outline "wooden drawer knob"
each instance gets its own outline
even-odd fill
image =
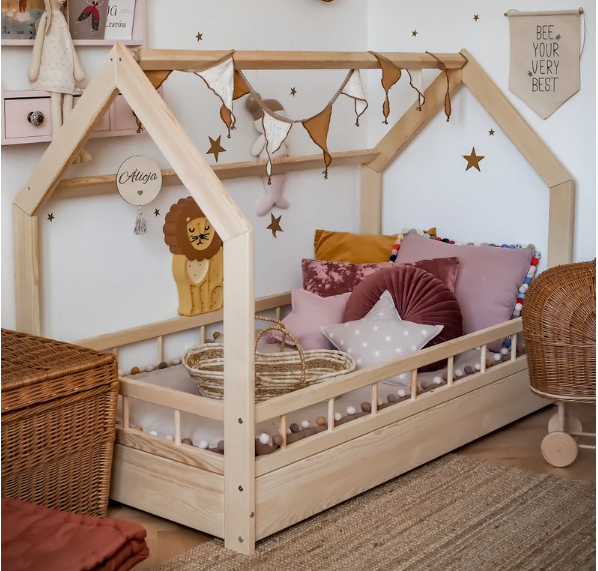
[[[44,121],[45,118],[43,112],[39,111],[31,111],[27,116],[28,121],[33,125],[37,127],[41,125]]]

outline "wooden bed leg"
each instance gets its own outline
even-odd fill
[[[225,547],[243,554],[252,554],[255,549],[255,524],[257,515],[255,509],[255,395],[254,345],[255,325],[254,262],[254,234],[252,230],[224,242],[224,367],[224,433],[225,437],[224,468],[224,533]]]
[[[382,173],[371,169],[366,165],[362,165],[361,170],[361,181],[360,234],[380,234],[382,225]]]

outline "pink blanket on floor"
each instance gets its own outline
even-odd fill
[[[55,510],[9,498],[1,498],[2,513],[1,561],[3,571],[127,571],[148,557],[149,551],[145,542],[146,532],[139,524],[115,519],[102,519]]]

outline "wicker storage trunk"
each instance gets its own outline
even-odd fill
[[[81,347],[3,329],[1,336],[2,345],[1,410],[1,496],[7,496],[65,511],[96,516],[106,516],[114,439],[118,389],[116,356],[98,353]]]
[[[563,401],[595,403],[596,399],[596,260],[593,261],[559,266],[546,270],[534,280],[528,290],[523,308],[523,328],[526,345],[531,387],[535,393],[546,398]]]

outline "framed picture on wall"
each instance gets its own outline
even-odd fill
[[[136,0],[109,0],[105,34],[105,39],[114,40],[127,40],[132,39],[135,9]]]
[[[104,39],[105,35],[107,13],[109,0],[68,0],[69,28],[73,39],[86,40],[99,40]]]
[[[35,25],[42,15],[44,11],[44,0],[1,0],[1,38],[11,40],[34,40],[36,33]]]

